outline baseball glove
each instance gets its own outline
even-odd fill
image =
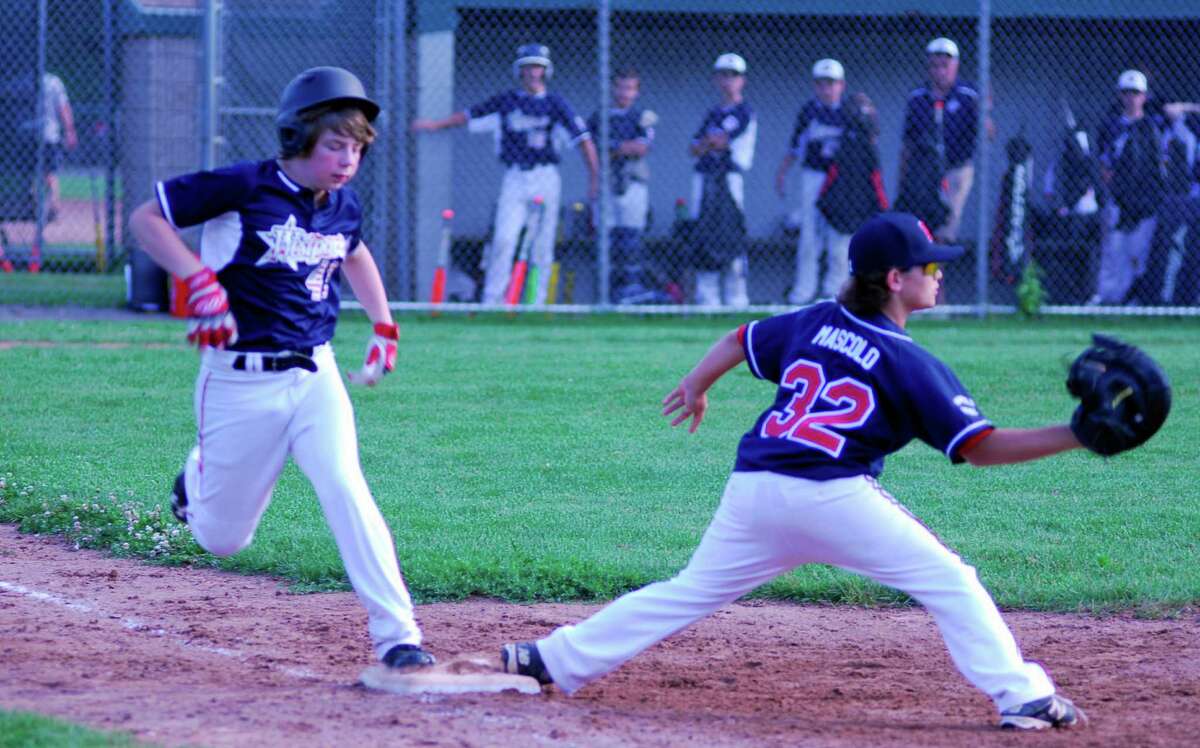
[[[1157,432],[1167,418],[1171,404],[1171,386],[1165,372],[1148,354],[1136,347],[1106,335],[1092,334],[1093,344],[1079,355],[1071,365],[1066,384],[1071,395],[1081,401],[1071,419],[1071,429],[1081,443],[1095,453],[1106,456],[1114,455],[1141,445]]]

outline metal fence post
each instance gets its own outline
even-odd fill
[[[47,209],[46,180],[45,182],[47,149],[45,139],[41,131],[49,114],[46,110],[45,94],[47,57],[47,0],[39,0],[37,14],[37,35],[36,90],[37,95],[36,110],[38,134],[37,141],[35,176],[36,184],[36,216],[31,265],[31,271],[37,268],[38,256],[44,244],[44,232]]]
[[[221,0],[206,0],[204,9],[203,36],[202,46],[204,59],[201,104],[202,109],[201,128],[201,145],[200,164],[202,169],[209,170],[215,168],[217,163],[218,111],[219,94],[217,88],[220,77],[219,42],[220,32],[219,21]]]
[[[991,234],[989,205],[990,167],[990,139],[987,132],[992,100],[990,79],[991,9],[990,0],[980,0],[978,25],[980,105],[978,114],[979,124],[977,138],[979,154],[978,159],[978,221],[976,237],[976,274],[977,316],[985,316],[988,304],[988,242]]]
[[[598,123],[599,129],[597,146],[600,170],[599,217],[597,229],[597,282],[598,295],[597,304],[602,307],[608,306],[610,301],[611,238],[610,227],[613,207],[612,203],[610,169],[610,123],[608,113],[609,87],[611,60],[611,10],[609,0],[599,0],[597,13],[598,37],[598,77],[600,97]]]

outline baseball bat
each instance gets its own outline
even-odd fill
[[[96,255],[96,264],[97,272],[105,273],[107,262],[103,226],[101,219],[96,173],[94,169],[89,169],[89,178],[94,229],[94,240]]]
[[[526,218],[517,250],[517,255],[506,296],[506,302],[508,306],[516,306],[520,301],[525,282],[528,265],[529,250],[532,238],[532,231],[530,225],[531,214],[527,212]]]
[[[551,265],[547,291],[546,304],[555,304],[557,300],[557,289],[560,273],[560,263],[556,260]]]
[[[531,262],[529,268],[525,285],[524,304],[534,304],[536,300],[539,278],[541,269],[539,265]],[[533,238],[529,242],[531,255],[533,245],[539,236],[543,225],[545,207],[543,198],[539,196],[534,196],[533,201],[535,216],[535,228],[532,233]]]
[[[453,209],[447,208],[441,212],[442,225],[437,257],[437,265],[434,272],[431,293],[431,303],[440,305],[445,299],[445,291],[451,239],[451,223],[455,215]]]

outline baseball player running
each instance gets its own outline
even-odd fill
[[[835,59],[825,58],[817,61],[812,68],[814,96],[801,107],[796,119],[789,150],[780,163],[776,176],[776,188],[779,195],[786,198],[786,175],[798,158],[802,163],[797,200],[800,224],[794,281],[788,299],[789,304],[800,305],[810,303],[815,297],[818,287],[818,263],[823,253],[827,259],[822,292],[825,298],[834,298],[848,275],[847,249],[850,236],[839,232],[827,222],[818,209],[817,204],[849,120],[843,100],[846,85],[843,65]]]
[[[289,454],[312,482],[354,589],[367,610],[375,653],[390,667],[433,665],[433,658],[421,648],[421,637],[388,528],[368,489],[359,462],[353,411],[330,345],[338,315],[340,275],[344,273],[375,326],[362,369],[350,375],[353,382],[374,386],[394,365],[399,331],[391,316],[377,267],[362,237],[362,205],[353,190],[347,188],[375,134],[371,124],[380,111],[356,76],[340,67],[316,67],[302,73],[285,87],[277,116],[280,157],[181,176],[156,184],[156,197],[136,208],[129,223],[142,248],[161,266],[186,281],[189,291],[189,339],[200,346],[201,360],[194,400],[198,439],[175,483],[171,499],[173,514],[188,525],[198,543],[214,555],[229,556],[248,546],[270,501],[273,488]],[[180,239],[177,229],[204,224],[199,258]]]
[[[1082,446],[1066,424],[1033,429],[996,429],[951,370],[910,338],[904,328],[913,311],[934,307],[942,274],[938,264],[962,256],[962,248],[935,244],[927,227],[910,214],[884,213],[866,222],[851,238],[851,278],[837,299],[745,325],[721,338],[663,401],[673,427],[690,419],[693,433],[706,415],[708,389],[729,370],[746,360],[752,375],[778,384],[774,400],[741,439],[734,468],[717,511],[687,567],[675,577],[627,594],[579,624],[562,626],[540,641],[504,645],[500,657],[505,670],[530,675],[572,693],[650,646],[800,564],[821,563],[851,571],[908,593],[931,612],[959,671],[994,701],[1003,727],[1029,729],[1072,726],[1086,721],[1082,712],[1060,694],[1041,667],[1022,658],[1014,639],[973,568],[947,547],[878,483],[885,458],[916,437],[942,452],[954,463],[993,465],[1033,460]]]
[[[541,197],[545,217],[538,223],[531,254],[532,264],[539,268],[535,304],[545,303],[554,251],[561,196],[561,181],[558,169],[560,142],[578,145],[589,174],[588,199],[594,201],[599,191],[599,169],[597,152],[583,121],[562,97],[547,90],[547,82],[554,71],[548,47],[537,43],[518,48],[514,72],[522,87],[500,93],[480,103],[442,119],[416,119],[411,126],[414,131],[426,132],[467,125],[470,132],[493,132],[496,140],[497,154],[506,168],[498,201],[491,255],[487,263],[482,300],[485,304],[502,304],[509,282],[518,237],[533,209],[533,199]]]

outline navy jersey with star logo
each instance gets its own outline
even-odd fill
[[[840,102],[832,107],[814,98],[807,101],[798,113],[790,143],[791,153],[802,160],[804,168],[816,171],[824,172],[829,169],[837,152],[841,137],[848,123],[847,116]]]
[[[526,169],[541,165],[559,163],[559,150],[563,145],[572,146],[590,137],[586,125],[561,96],[553,93],[533,94],[514,89],[496,95],[466,110],[469,130],[473,132],[495,132],[497,156],[507,166],[515,166]]]
[[[978,119],[979,93],[971,86],[962,82],[957,82],[943,100],[943,123],[942,134],[946,168],[960,167],[973,156],[978,132]],[[904,142],[920,150],[936,148],[936,127],[935,104],[939,101],[929,87],[922,85],[909,93],[903,129]]]
[[[744,101],[732,106],[715,106],[707,112],[701,125],[692,138],[693,145],[706,135],[717,132],[723,132],[728,136],[728,149],[708,151],[698,158],[695,165],[695,171],[702,174],[722,175],[733,171],[746,172],[752,165],[757,132],[757,121],[755,113],[748,103]]]
[[[340,264],[361,242],[362,208],[356,193],[347,187],[329,193],[323,205],[314,206],[314,193],[290,180],[273,159],[183,175],[157,184],[156,193],[163,214],[174,227],[184,228],[203,224],[200,260],[215,271],[228,294],[230,307],[238,325],[238,341],[230,349],[248,351],[284,351],[313,347],[327,342],[334,334],[339,307]]]
[[[879,477],[886,457],[916,438],[943,452],[954,463],[963,462],[962,449],[994,429],[953,372],[882,314],[860,319],[836,302],[825,302],[745,325],[738,331],[749,367],[755,376],[778,384],[775,400],[740,441],[734,471],[769,471],[817,481],[860,475]]]

